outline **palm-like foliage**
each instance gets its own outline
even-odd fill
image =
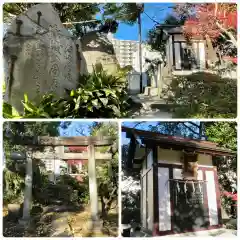
[[[123,71],[125,70],[120,71],[115,75],[111,75],[107,73],[108,72],[103,70],[103,66],[100,64],[96,64],[94,68],[93,69],[93,73],[89,75],[86,76],[82,76],[80,80],[81,82],[81,86],[86,88],[90,90],[103,89],[105,88],[118,90],[120,87],[120,89],[125,86],[126,79],[125,78],[128,71],[129,70]]]
[[[137,21],[138,25],[138,37],[140,45],[139,46],[139,55],[140,75],[140,91],[142,91],[142,50],[141,46],[142,42],[141,29],[141,13],[143,13],[144,9],[144,4],[138,3],[112,3],[108,4],[105,4],[104,9],[104,15],[107,16],[111,15],[112,17],[118,21],[131,25],[135,24]]]
[[[133,25],[137,21],[139,14],[141,14],[143,10],[143,5],[139,5],[136,3],[109,3],[104,5],[104,15],[107,16],[111,16],[115,19],[122,22]]]
[[[137,20],[139,15],[143,11],[143,7],[141,5],[141,7],[136,3],[107,3],[104,7],[104,15],[107,16],[111,15],[115,19],[128,24],[132,24],[136,23]]]

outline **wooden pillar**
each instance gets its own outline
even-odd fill
[[[88,148],[88,168],[89,184],[90,202],[91,211],[92,229],[96,229],[99,221],[98,210],[98,201],[97,182],[96,175],[95,156],[95,152],[94,145],[89,145]]]
[[[30,219],[30,213],[32,201],[32,180],[33,176],[32,161],[32,148],[29,147],[27,152],[26,153],[26,172],[25,181],[24,200],[22,223],[27,223]]]
[[[159,189],[158,182],[158,148],[157,146],[153,146],[152,148],[153,154],[153,207],[154,211],[153,218],[153,226],[152,235],[154,236],[158,236],[159,234],[159,204],[158,187]]]

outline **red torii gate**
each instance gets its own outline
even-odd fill
[[[87,152],[87,147],[83,146],[66,146],[68,147],[64,147],[64,152],[71,153],[80,153]],[[82,166],[87,164],[87,160],[83,159],[69,159],[71,160],[66,160],[67,164],[71,166],[75,166],[77,165],[78,167],[77,168],[79,169],[79,165],[81,165]],[[73,177],[77,180],[77,181],[82,182],[83,180],[82,176],[77,175]],[[70,173],[71,175],[73,174],[71,173]]]

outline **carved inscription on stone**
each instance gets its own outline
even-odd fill
[[[5,61],[9,61],[11,55],[17,56],[14,68],[12,85],[11,88],[11,94],[7,100],[19,111],[23,110],[21,102],[25,93],[28,95],[29,99],[38,102],[41,96],[47,93],[53,93],[57,97],[61,97],[65,94],[65,89],[73,89],[77,86],[78,76],[77,65],[76,46],[72,38],[72,36],[63,26],[58,15],[53,8],[51,4],[38,4],[29,9],[25,14],[17,17],[23,22],[20,29],[21,35],[19,36],[16,35],[16,21],[13,21],[7,34],[4,39],[4,55]],[[39,10],[42,14],[39,25],[37,25],[37,13]],[[5,75],[9,76],[9,72]]]

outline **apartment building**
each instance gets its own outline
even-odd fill
[[[108,35],[108,39],[110,40],[113,45],[116,56],[117,59],[121,67],[132,65],[134,60],[134,54],[138,49],[139,42],[138,41],[128,40],[124,40],[116,39],[114,38],[112,33],[109,33]]]

